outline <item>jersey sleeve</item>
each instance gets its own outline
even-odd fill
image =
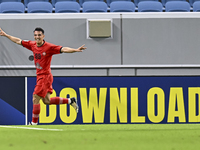
[[[51,47],[50,53],[53,55],[56,54],[60,54],[61,52],[62,46],[52,44]]]
[[[32,49],[31,44],[32,46],[31,41],[26,40],[22,40],[21,45],[22,43],[22,46],[32,51]]]

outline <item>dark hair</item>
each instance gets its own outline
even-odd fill
[[[39,31],[41,31],[44,35],[44,30],[42,28],[39,27],[35,28],[36,29],[32,32]]]

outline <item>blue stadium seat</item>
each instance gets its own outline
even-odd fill
[[[134,0],[134,3],[137,8],[138,6],[138,4],[143,1],[154,1],[159,2],[159,0]]]
[[[24,0],[24,4],[26,8],[29,2],[40,2],[38,1],[45,2],[49,2],[49,0]]]
[[[79,3],[78,3],[74,1],[67,1],[63,2],[57,2],[55,5],[55,13],[76,13],[80,12],[80,7]]]
[[[138,12],[162,12],[163,8],[162,3],[157,1],[142,1],[138,3]]]
[[[189,0],[190,6],[193,6],[194,2],[196,2],[200,1],[200,0]]]
[[[110,7],[110,5],[112,2],[121,1],[130,1],[131,3],[131,0],[106,0],[107,2],[108,7]]]
[[[66,2],[71,1],[76,2],[76,0],[51,0],[51,2],[54,8],[56,6],[54,5],[58,2],[64,2],[68,1]]]
[[[165,8],[166,3],[170,1],[185,1],[186,3],[186,0],[161,0],[162,3]]]
[[[79,0],[79,3],[81,7],[83,7],[83,3],[86,2],[95,1],[99,1],[104,2],[104,0]]]
[[[135,4],[133,2],[127,1],[115,1],[111,3],[110,6],[110,12],[135,12]]]
[[[193,12],[200,12],[200,1],[195,1],[193,4]]]
[[[0,3],[5,2],[22,2],[22,0],[0,0]]]
[[[190,12],[190,4],[188,2],[184,1],[168,1],[165,6],[165,11],[168,12]]]
[[[29,2],[27,6],[27,12],[30,13],[52,13],[53,6],[52,5],[50,2]]]
[[[23,3],[19,2],[4,2],[0,4],[0,12],[3,13],[24,13],[25,9],[25,7]]]
[[[85,13],[86,11],[87,13],[94,12],[107,12],[107,4],[105,2],[99,1],[88,1],[83,3],[83,7],[82,11]]]

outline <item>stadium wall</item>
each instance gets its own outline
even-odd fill
[[[40,26],[45,29],[45,40],[59,45],[72,47],[76,48],[85,43],[88,49],[83,53],[69,54],[62,54],[53,57],[52,64],[52,71],[55,76],[136,76],[149,76],[153,75],[157,76],[168,75],[199,75],[199,59],[200,51],[198,51],[200,44],[198,36],[200,31],[198,28],[199,20],[199,12],[179,13],[162,12],[164,13],[107,13],[95,14],[96,13],[69,14],[0,14],[1,28],[10,34],[21,38],[22,39],[33,40],[33,31],[35,27]],[[7,39],[3,37],[0,37],[0,76],[35,76],[35,69],[33,63],[27,59],[31,53],[31,52],[22,47],[11,42]],[[87,21],[91,19],[99,20],[110,19],[112,22],[112,38],[87,38]]]

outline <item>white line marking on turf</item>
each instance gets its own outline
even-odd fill
[[[63,131],[63,129],[53,129],[43,128],[39,128],[27,127],[23,127],[9,126],[4,126],[0,125],[0,127],[9,128],[13,128],[24,129],[37,130],[42,130],[55,131]]]

